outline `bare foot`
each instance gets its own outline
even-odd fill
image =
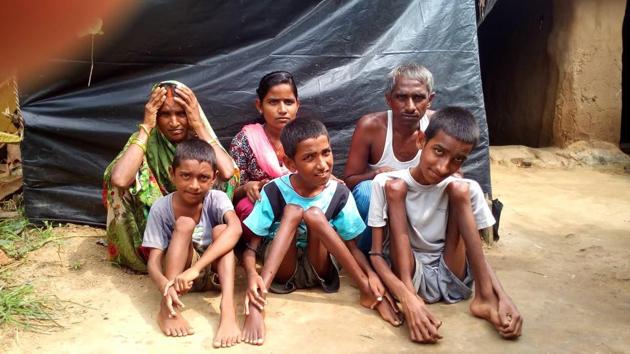
[[[498,299],[494,296],[487,299],[483,298],[483,299],[479,296],[475,296],[470,305],[470,310],[473,315],[479,318],[485,319],[489,322],[498,330],[499,330],[503,327],[500,320],[498,310]]]
[[[365,294],[361,293],[360,298],[360,304],[365,307],[371,309],[375,309],[385,321],[391,324],[396,327],[402,324],[402,321],[398,312],[394,307],[395,306],[389,297],[390,296],[384,296],[380,301],[372,295]]]
[[[265,331],[264,317],[262,313],[254,306],[251,303],[249,306],[249,313],[246,317],[242,332],[242,340],[247,343],[255,345],[261,345],[264,343]]]
[[[230,347],[240,343],[241,339],[241,332],[239,328],[236,319],[235,310],[233,307],[230,311],[225,311],[222,307],[221,312],[221,317],[219,327],[216,333],[214,338],[213,345],[215,348],[224,347]]]
[[[159,312],[157,316],[158,324],[163,333],[168,336],[183,336],[192,335],[194,332],[188,323],[180,313],[173,317],[169,317],[169,312],[163,300]]]

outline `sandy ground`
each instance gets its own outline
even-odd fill
[[[503,341],[490,325],[472,317],[468,311],[468,302],[452,305],[431,305],[430,309],[445,322],[440,331],[444,338],[439,344],[421,349],[439,352],[610,352],[630,352],[630,187],[630,174],[617,170],[520,168],[494,165],[492,172],[494,193],[505,205],[501,221],[501,240],[486,252],[490,262],[525,317],[524,334],[518,341]],[[76,304],[68,304],[61,321],[65,327],[49,335],[3,329],[0,339],[0,351],[11,353],[53,352],[57,353],[174,352],[178,353],[209,349],[218,320],[219,295],[215,293],[191,294],[184,298],[187,308],[184,314],[195,328],[197,334],[183,338],[168,338],[162,335],[154,320],[160,296],[146,276],[126,274],[106,262],[106,249],[95,243],[96,237],[69,239],[58,245],[51,244],[29,256],[27,262],[15,272],[18,278],[32,281],[42,293],[51,293]],[[394,328],[381,321],[375,313],[357,305],[358,292],[344,277],[340,293],[329,295],[316,291],[299,291],[290,295],[270,295],[267,319],[268,336],[265,345],[258,348],[243,344],[222,351],[231,352],[378,353],[419,352],[419,346],[409,341],[406,327]],[[100,235],[104,231],[85,227],[71,226],[57,230],[68,235]],[[239,311],[242,311],[243,275],[237,279]]]

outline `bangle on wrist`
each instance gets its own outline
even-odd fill
[[[143,152],[144,153],[146,153],[147,148],[144,142],[141,140],[137,138],[133,138],[131,141],[132,146],[133,145],[137,145]]]
[[[138,124],[138,128],[145,132],[147,135],[148,137],[150,134],[150,130],[147,126],[146,124]]]

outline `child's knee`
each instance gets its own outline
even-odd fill
[[[405,197],[407,193],[407,184],[401,179],[391,179],[386,181],[385,186],[385,193],[388,198],[400,199]]]
[[[195,221],[192,218],[184,216],[178,217],[175,223],[175,231],[178,232],[185,234],[192,234],[193,231],[196,225]]]
[[[295,220],[297,219],[301,220],[303,217],[303,210],[300,206],[293,204],[288,204],[284,207],[283,212],[283,219],[286,218],[290,220]]]
[[[309,207],[303,214],[304,222],[308,225],[314,225],[315,223],[322,222],[327,222],[326,216],[325,215],[320,208],[316,207]]]
[[[460,202],[466,202],[470,200],[470,188],[468,183],[464,182],[455,181],[450,183],[447,187],[447,193],[451,201]]]
[[[227,224],[221,224],[214,226],[212,229],[212,236],[214,240],[217,240],[221,235],[227,228]]]

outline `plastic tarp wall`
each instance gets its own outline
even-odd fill
[[[105,36],[97,38],[97,50],[91,88],[86,86],[90,65],[89,56],[56,59],[57,65],[69,71],[54,81],[22,92],[22,107],[26,124],[23,148],[26,213],[31,220],[51,220],[103,225],[106,215],[101,199],[102,173],[142,120],[144,107],[152,84],[167,79],[181,80],[194,90],[211,123],[225,147],[244,124],[255,119],[255,89],[262,75],[275,69],[292,71],[298,81],[301,106],[299,116],[321,119],[328,127],[335,156],[335,173],[341,175],[356,120],[365,113],[388,109],[383,96],[387,73],[399,63],[419,62],[434,72],[437,94],[431,108],[458,105],[473,111],[481,127],[482,139],[465,166],[465,175],[479,181],[485,191],[490,191],[487,126],[484,111],[476,31],[476,5],[474,0],[290,1],[155,1],[145,2],[132,21],[114,38],[108,38],[107,22],[103,28]]]

